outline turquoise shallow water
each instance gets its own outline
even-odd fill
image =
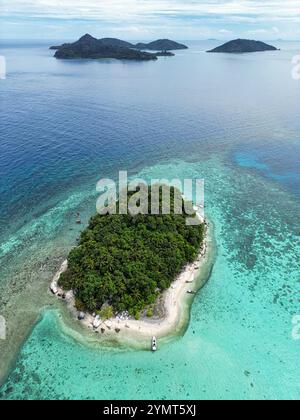
[[[210,58],[200,52],[206,47],[197,43],[188,53],[178,54],[173,61],[160,60],[157,66],[120,65],[115,63],[77,65],[55,63],[39,45],[30,52],[33,61],[39,59],[39,65],[23,69],[20,76],[20,64],[14,47],[8,51],[14,71],[8,84],[0,86],[9,99],[25,90],[32,95],[19,108],[18,131],[14,135],[21,147],[13,147],[10,129],[16,120],[8,111],[1,114],[4,140],[1,145],[2,192],[7,199],[1,209],[1,311],[8,319],[9,331],[8,340],[0,343],[2,376],[11,361],[11,368],[0,391],[1,399],[30,398],[95,398],[108,399],[127,398],[300,399],[299,342],[292,340],[292,317],[300,313],[299,250],[299,122],[297,108],[300,87],[290,78],[290,58],[295,48],[294,44],[285,46],[278,56],[269,55]],[[61,328],[59,311],[52,308],[54,303],[47,291],[49,280],[76,240],[80,229],[73,223],[79,209],[86,223],[95,206],[95,184],[100,174],[116,176],[118,170],[124,168],[144,178],[204,178],[206,185],[206,210],[215,227],[217,259],[208,283],[197,295],[192,307],[190,324],[184,335],[162,345],[158,354],[122,348],[89,348],[77,342]],[[79,94],[73,87],[80,81],[84,88]],[[139,83],[139,90],[132,95],[132,82]],[[28,128],[26,120],[31,115],[36,123]],[[30,176],[25,176],[30,163],[34,162]],[[14,206],[20,195],[23,207]],[[165,95],[156,101],[164,85]],[[23,132],[29,134],[22,147]],[[149,83],[154,77],[156,81],[150,88]],[[19,158],[27,164],[18,165]],[[31,329],[38,316],[40,321]],[[28,161],[27,152],[34,158]]]
[[[221,168],[219,160],[212,160],[206,164],[178,162],[152,167],[139,174],[144,177],[161,176],[165,173],[184,176],[209,174],[214,183],[208,183],[207,210],[214,221],[218,240],[218,258],[209,282],[199,293],[193,305],[190,325],[185,335],[163,346],[159,353],[107,349],[98,350],[85,348],[63,334],[54,312],[47,310],[23,348],[15,369],[3,390],[9,398],[85,398],[118,399],[121,394],[123,398],[273,398],[299,398],[300,394],[297,366],[299,343],[291,340],[291,319],[299,307],[298,260],[294,257],[299,254],[299,245],[296,241],[297,227],[286,215],[287,210],[296,214],[298,203],[278,189],[273,188],[264,180],[257,180],[251,173],[240,173],[240,178],[227,178],[235,174]],[[274,209],[273,203],[274,198],[281,203]],[[255,183],[255,193],[247,195]],[[237,229],[243,222],[243,232]],[[267,198],[262,204],[261,196]]]

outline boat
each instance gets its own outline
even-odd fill
[[[196,292],[194,291],[188,290],[187,293],[192,295],[196,295]]]
[[[152,339],[152,343],[151,348],[153,352],[156,352],[157,350],[157,341],[156,337],[153,337]]]
[[[77,216],[76,224],[81,224],[82,223],[80,215],[80,214],[78,211]]]

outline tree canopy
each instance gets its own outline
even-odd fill
[[[204,239],[204,225],[188,226],[185,219],[189,217],[183,209],[183,214],[175,214],[172,205],[174,201],[174,190],[172,190],[171,201],[171,214],[164,215],[161,210],[158,215],[113,215],[109,214],[103,215],[98,214],[91,218],[89,225],[82,233],[78,246],[71,251],[68,258],[68,270],[60,276],[59,284],[66,290],[73,290],[76,297],[77,307],[92,312],[100,310],[104,305],[108,305],[116,312],[128,310],[131,316],[138,317],[140,312],[148,305],[153,304],[161,292],[168,288],[182,270],[185,265],[195,260]]]

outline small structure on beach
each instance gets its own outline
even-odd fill
[[[78,320],[82,321],[83,320],[85,319],[85,313],[83,312],[79,312],[78,316]]]
[[[93,323],[93,327],[94,329],[98,329],[99,328],[101,324],[101,320],[99,316],[97,315],[94,320]]]

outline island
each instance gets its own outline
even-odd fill
[[[65,43],[59,46],[52,46],[48,49],[53,50],[59,50],[60,48],[69,47],[67,46],[71,44]]]
[[[105,45],[113,47],[128,48],[134,48],[134,46],[132,43],[115,38],[102,38],[98,41]]]
[[[115,38],[103,38],[98,40],[97,41],[103,45],[111,47],[130,48],[134,48],[135,46],[131,43]],[[50,50],[58,50],[62,48],[70,46],[72,44],[65,43],[60,46],[52,46],[51,45]],[[83,42],[86,38],[87,40],[92,36],[88,34],[85,35],[78,41],[83,40]],[[96,40],[96,38],[93,39]]]
[[[110,335],[114,334],[139,337],[166,336],[182,326],[186,319],[182,313],[186,299],[192,299],[199,287],[196,280],[197,274],[205,260],[207,245],[207,222],[199,215],[199,209],[182,197],[182,215],[174,212],[174,194],[182,194],[172,187],[171,194],[171,214],[163,214],[161,206],[161,193],[159,197],[160,207],[159,215],[105,214],[92,217],[87,228],[82,233],[78,246],[73,249],[59,271],[55,276],[51,284],[52,293],[65,300],[75,317],[84,325],[94,332]],[[192,227],[186,222],[192,211],[199,222]],[[149,192],[149,204],[152,197]]]
[[[139,43],[135,45],[135,48],[142,50],[162,51],[183,50],[188,49],[188,47],[187,46],[171,40],[167,39],[162,39],[148,43]]]
[[[157,60],[157,57],[170,57],[175,55],[169,51],[173,50],[188,49],[186,46],[170,40],[166,39],[155,41],[148,44],[140,43],[135,45],[135,44],[115,38],[105,38],[97,39],[87,33],[77,41],[73,43],[65,43],[60,46],[51,46],[49,50],[56,50],[55,58],[60,59],[97,59],[108,58],[124,60],[137,60],[142,61]],[[155,53],[151,53],[144,50],[156,51],[160,51]]]
[[[158,57],[172,57],[176,55],[170,51],[160,51],[162,52],[157,52],[154,54]]]
[[[129,48],[126,43],[124,45],[122,41],[110,39],[99,40],[88,34],[86,34],[77,41],[69,44],[64,44],[59,47],[54,46],[49,48],[55,50],[56,49],[55,58],[60,59],[106,59],[133,60],[144,61],[157,60],[157,55],[146,52],[143,52],[133,48]]]
[[[250,53],[254,52],[273,51],[279,50],[273,46],[260,41],[249,40],[245,39],[238,39],[226,43],[212,50],[206,51],[209,53],[229,53],[233,54]]]

